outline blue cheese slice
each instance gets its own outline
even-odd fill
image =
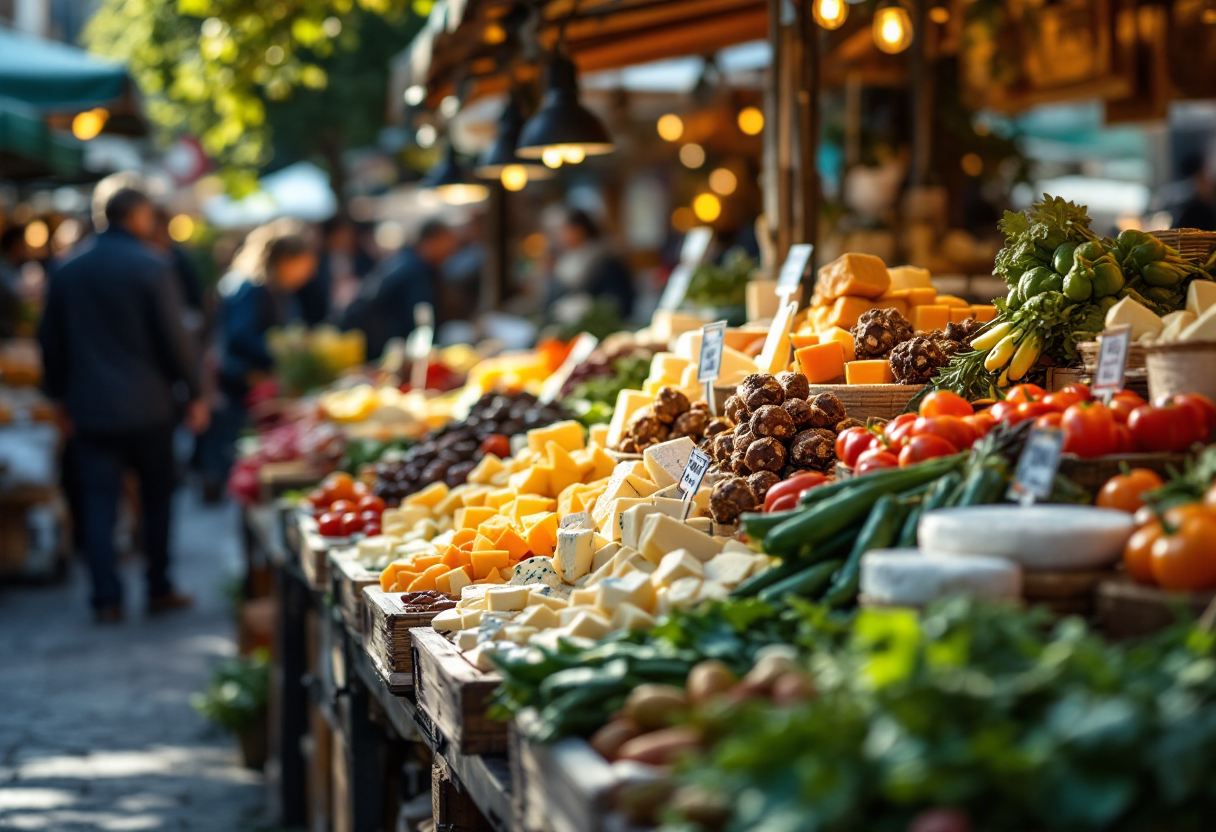
[[[556,591],[561,585],[561,579],[555,568],[551,558],[541,557],[533,557],[521,562],[516,566],[508,583],[514,585],[542,584]]]
[[[571,584],[590,572],[595,552],[594,545],[594,532],[588,529],[562,529],[558,531],[556,552],[552,560],[562,580]]]
[[[676,484],[679,480],[695,446],[691,438],[685,436],[654,445],[646,449],[643,455],[643,462],[650,480],[660,489]]]

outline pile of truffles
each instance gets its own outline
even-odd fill
[[[907,319],[897,310],[889,308],[869,310],[861,314],[857,322],[851,330],[857,359],[879,359],[888,357],[896,346],[912,338],[914,334],[913,328]]]
[[[712,437],[729,429],[732,424],[723,418],[711,416],[708,403],[700,401],[694,403],[682,392],[674,387],[664,386],[657,393],[653,405],[641,408],[634,414],[616,450],[625,453],[642,453],[650,446],[681,437],[688,437],[699,444],[707,437]]]
[[[800,471],[813,470],[830,473],[835,463],[835,440],[838,432],[863,423],[848,417],[842,404],[833,394],[825,393],[810,397],[810,386],[806,377],[800,373],[784,372],[777,375],[755,374],[748,376],[725,404],[726,416],[738,425],[733,431],[724,431],[714,438],[709,448],[717,472],[728,475],[716,484],[711,494],[710,509],[715,523],[733,525],[741,513],[756,510],[772,486]]]
[[[939,367],[946,365],[954,354],[969,347],[971,339],[983,324],[974,318],[958,322],[950,322],[945,329],[919,334],[896,345],[891,351],[889,360],[893,375],[898,383],[907,385],[927,383]]]

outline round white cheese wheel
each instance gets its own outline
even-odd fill
[[[986,555],[1009,558],[1029,571],[1067,571],[1103,568],[1117,562],[1133,530],[1133,518],[1124,512],[1083,506],[1039,505],[1024,507],[1013,505],[994,505],[943,509],[928,512],[921,517],[918,527],[918,540],[923,550],[958,555]]]
[[[873,550],[864,555],[861,562],[860,591],[870,601],[885,605],[922,606],[943,597],[961,595],[990,599],[1020,599],[1022,594],[1022,575],[1020,567],[1008,559],[983,556],[963,558],[953,555],[927,554],[914,549]]]

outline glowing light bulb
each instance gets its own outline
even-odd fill
[[[712,194],[704,193],[697,196],[693,202],[693,211],[698,219],[707,223],[712,222],[720,216],[721,212],[721,203],[718,197]]]
[[[676,142],[683,134],[684,126],[681,118],[674,114],[665,114],[658,119],[657,124],[657,132],[662,139],[669,142]]]
[[[882,51],[888,54],[896,54],[908,48],[912,40],[912,25],[908,12],[901,6],[893,5],[876,10],[873,22],[873,36],[876,46]]]
[[[180,214],[173,217],[168,224],[168,233],[173,240],[179,243],[184,243],[190,240],[194,232],[195,224],[192,218],[185,214]]]
[[[27,225],[24,232],[24,240],[27,246],[34,249],[38,249],[46,245],[49,240],[50,234],[48,225],[43,220],[35,220]]]
[[[577,165],[584,161],[586,154],[582,147],[575,145],[562,146],[560,150],[563,162],[567,164]]]
[[[504,188],[509,191],[516,192],[521,190],[528,184],[528,175],[527,170],[523,165],[513,164],[504,167],[500,176],[500,180]]]
[[[848,16],[848,4],[842,0],[815,0],[812,9],[812,15],[817,24],[827,30],[836,30],[844,24]]]
[[[758,108],[749,106],[741,110],[737,118],[737,122],[740,130],[747,135],[757,135],[763,130],[765,121],[763,113]]]
[[[725,168],[718,168],[711,172],[709,179],[709,184],[712,190],[719,194],[724,196],[732,194],[737,189],[737,178],[733,172]]]
[[[561,149],[557,147],[544,148],[541,159],[544,165],[552,169],[560,168],[563,162],[563,155]]]
[[[102,131],[109,117],[108,111],[102,108],[97,108],[92,110],[79,113],[73,118],[71,128],[73,134],[78,140],[87,141],[93,139]]]
[[[682,164],[691,169],[697,169],[704,165],[706,158],[705,152],[701,145],[693,143],[682,146],[679,152],[679,157]]]

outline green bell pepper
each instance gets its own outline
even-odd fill
[[[1180,285],[1187,273],[1167,262],[1154,261],[1142,264],[1140,270],[1145,280],[1150,286],[1169,287]]]
[[[1074,252],[1074,258],[1082,258],[1088,261],[1095,261],[1101,258],[1106,252],[1105,248],[1099,241],[1089,241],[1077,246]]]
[[[1116,247],[1126,253],[1131,251],[1151,238],[1151,235],[1139,230],[1127,229],[1120,233],[1116,239]]]
[[[1094,288],[1094,274],[1093,269],[1086,265],[1082,260],[1078,259],[1063,281],[1063,293],[1071,300],[1079,302],[1089,300],[1093,294]]]
[[[1060,275],[1048,268],[1042,267],[1036,267],[1025,272],[1019,282],[1018,287],[1019,294],[1024,300],[1047,291],[1062,291],[1063,279]]]
[[[1094,278],[1093,283],[1093,293],[1095,298],[1101,298],[1115,295],[1124,287],[1126,280],[1121,268],[1112,258],[1104,257],[1100,261],[1094,264],[1093,269]]]
[[[1150,236],[1147,240],[1131,250],[1130,256],[1134,264],[1142,270],[1147,264],[1166,259],[1166,246],[1159,240]]]
[[[1052,262],[1052,266],[1057,273],[1061,275],[1065,275],[1072,269],[1074,262],[1074,253],[1077,247],[1076,243],[1069,242],[1062,244],[1055,250]]]

